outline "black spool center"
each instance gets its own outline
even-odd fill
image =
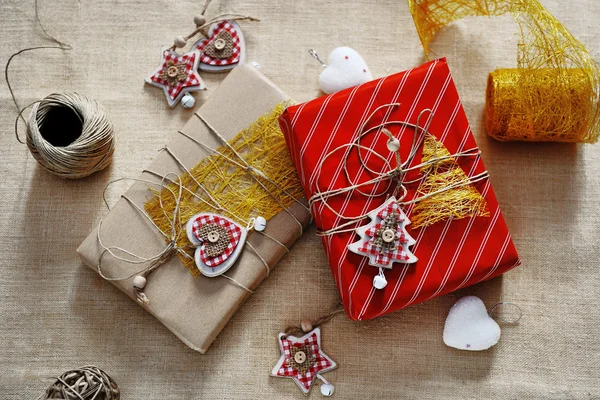
[[[82,118],[78,112],[67,106],[52,106],[46,113],[42,121],[38,121],[39,129],[41,135],[47,142],[56,147],[66,147],[72,143],[81,136],[83,125]]]

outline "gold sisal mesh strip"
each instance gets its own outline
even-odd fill
[[[244,227],[251,217],[262,216],[268,220],[291,205],[295,200],[303,197],[303,192],[281,131],[278,124],[278,118],[289,104],[281,103],[238,134],[228,143],[253,167],[268,176],[275,184],[258,177],[268,190],[263,189],[251,176],[249,172],[233,164],[224,157],[240,162],[234,152],[224,144],[216,150],[223,155],[215,153],[205,158],[188,172],[181,176],[182,186],[199,196],[210,201],[196,182],[200,182],[207,191],[226,209],[241,219],[225,213],[225,216],[233,219]],[[166,188],[145,203],[145,208],[151,218],[164,233],[171,229],[169,220],[172,216],[177,202]],[[192,215],[202,212],[222,213],[200,201],[191,192],[183,191],[180,203],[180,234],[176,244],[181,248],[191,247],[185,232],[185,225]],[[195,277],[199,274],[193,259],[179,255],[181,261]],[[178,193],[178,184],[169,184],[168,188]],[[159,195],[165,212],[161,209]]]
[[[430,197],[423,199],[416,203],[410,218],[413,228],[425,227],[447,219],[458,219],[475,216],[489,216],[489,211],[485,200],[473,185],[465,185],[439,193]],[[457,163],[453,157],[424,167],[420,171],[427,175],[418,191],[417,196],[426,195],[456,183],[464,182],[468,177]],[[449,156],[450,154],[443,144],[438,141],[431,135],[427,135],[424,141],[422,162],[427,162],[435,158]]]
[[[548,11],[536,0],[407,0],[418,33],[427,56],[430,50],[430,44],[436,33],[451,22],[469,16],[496,16],[512,13],[520,27],[521,37],[518,45],[517,68],[498,70],[491,74],[488,80],[487,98],[485,111],[486,129],[489,135],[499,140],[550,141],[595,143],[600,135],[600,69],[583,45]]]

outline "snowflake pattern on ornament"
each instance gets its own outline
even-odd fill
[[[360,236],[359,240],[349,245],[348,248],[351,252],[369,257],[369,265],[376,267],[391,269],[394,262],[407,263],[415,263],[418,259],[409,249],[416,241],[406,232],[406,226],[411,223],[393,196],[381,206],[368,214],[371,222],[363,226],[356,229],[356,233]]]

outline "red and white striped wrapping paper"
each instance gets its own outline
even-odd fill
[[[420,229],[407,227],[409,234],[417,240],[412,249],[419,261],[414,264],[396,263],[391,271],[385,271],[388,284],[383,290],[374,289],[372,282],[379,269],[369,265],[366,257],[349,252],[347,246],[359,237],[352,232],[335,234],[323,238],[323,244],[343,303],[349,317],[355,320],[370,319],[497,276],[519,265],[520,261],[489,181],[484,180],[474,184],[486,200],[491,216],[442,221]],[[366,128],[391,120],[415,123],[419,112],[428,108],[434,111],[429,131],[452,153],[475,148],[475,142],[445,59],[439,59],[410,70],[376,80],[301,104],[289,107],[280,118],[280,123],[307,197],[311,197],[315,192],[350,186],[341,162],[346,150],[340,150],[325,160],[319,172],[318,165],[326,154],[342,145],[352,142],[359,135],[361,126],[377,107],[390,103],[401,103],[401,107],[381,109],[368,123]],[[381,205],[386,196],[368,197],[355,192],[331,197],[327,203],[340,213],[347,216],[361,215]],[[314,203],[312,210],[315,222],[320,229],[327,230],[344,222],[320,203]],[[386,147],[387,137],[379,130],[365,137],[361,144],[371,147],[395,165],[393,155]],[[400,140],[402,161],[406,159],[413,140],[413,128],[389,124],[388,129]],[[355,149],[348,154],[348,174],[360,183],[374,177],[360,165]],[[460,157],[456,160],[467,175],[473,176],[486,170],[480,157]],[[371,170],[388,170],[381,160],[362,153]],[[383,193],[387,183],[362,188],[363,193]],[[407,185],[407,201],[414,197],[418,188],[417,184]],[[419,176],[419,171],[413,171],[404,179],[411,180]],[[421,163],[420,149],[411,165]],[[410,219],[413,207],[408,205],[404,210]]]

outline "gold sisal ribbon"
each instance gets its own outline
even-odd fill
[[[223,215],[232,219],[244,226],[253,217],[262,216],[268,220],[280,212],[286,210],[290,205],[303,197],[303,192],[281,131],[278,124],[278,118],[288,105],[281,103],[230,140],[181,176],[181,186],[186,189],[182,193],[179,202],[179,213],[181,224],[177,229],[185,233],[185,224],[192,216],[201,212],[210,212]],[[159,192],[144,205],[147,213],[162,232],[168,232],[171,228],[169,216],[174,214],[178,200],[171,194],[178,191],[179,183],[171,183]],[[192,257],[188,257],[178,254],[182,262],[195,277],[199,274]],[[178,236],[176,243],[179,248],[191,248],[186,234]],[[225,208],[220,210],[210,206],[208,202],[199,201],[198,197],[209,199],[208,194]],[[240,160],[238,155],[242,155],[246,163],[252,166],[252,171],[248,170]]]
[[[468,16],[496,16],[512,13],[520,27],[521,37],[518,45],[517,68],[496,70],[489,75],[485,111],[485,123],[488,134],[498,140],[546,141],[595,143],[600,135],[600,69],[583,45],[537,0],[408,0],[409,7],[425,52],[428,57],[432,39],[442,28],[452,22]]]

